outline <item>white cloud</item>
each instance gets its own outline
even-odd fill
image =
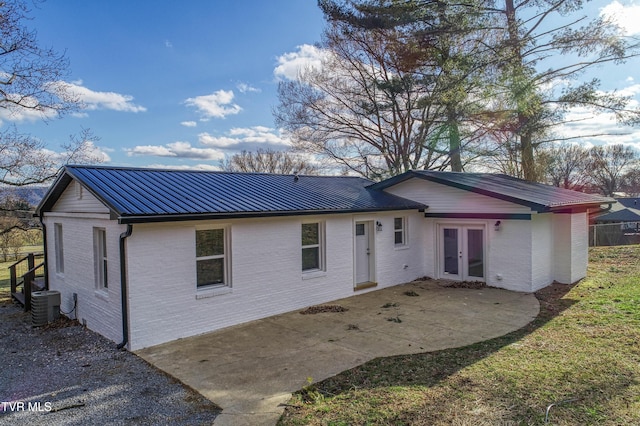
[[[182,126],[189,127],[196,127],[197,125],[198,124],[194,121],[184,121],[180,123]]]
[[[241,82],[236,85],[236,86],[238,90],[242,93],[255,92],[261,92],[261,89],[257,88],[254,87],[246,83]]]
[[[85,141],[85,154],[89,157],[97,160],[102,163],[109,162],[111,161],[111,157],[106,152],[113,152],[113,149],[102,147],[97,146],[91,141]]]
[[[0,125],[2,121],[19,122],[28,121],[32,122],[34,121],[51,119],[57,115],[56,111],[52,109],[46,109],[42,111],[37,110],[8,104],[5,108],[0,108]],[[25,98],[21,100],[22,104],[27,106],[31,104],[35,105],[35,99]],[[10,99],[15,96],[11,94],[7,94],[7,98]]]
[[[214,136],[206,132],[199,134],[199,141],[202,145],[223,149],[251,149],[260,146],[271,146],[277,149],[282,149],[291,145],[291,142],[284,131],[278,130],[263,126],[254,126],[247,128],[233,128],[228,131],[226,135],[220,136]]]
[[[640,34],[640,27],[637,22],[640,22],[640,5],[634,4],[630,4],[624,5],[618,1],[615,0],[601,9],[600,16],[615,22],[621,29],[625,35],[631,35]]]
[[[617,93],[622,96],[637,96],[640,92],[640,84],[633,84],[620,90]],[[637,106],[638,102],[634,100],[631,100],[632,104],[629,106]]]
[[[186,164],[176,165],[171,165],[161,164],[155,163],[157,164],[152,164],[148,166],[149,168],[162,169],[185,170],[193,170],[214,171],[220,171],[220,167],[208,164],[184,165]]]
[[[128,156],[151,156],[170,157],[174,157],[177,155],[165,146],[151,145],[145,145],[143,146],[135,146],[134,148],[125,150]]]
[[[209,146],[221,148],[228,148],[237,145],[238,143],[237,139],[223,136],[221,137],[217,137],[205,132],[198,135],[200,143],[204,145]]]
[[[212,118],[224,118],[229,115],[234,115],[239,113],[243,109],[238,105],[233,103],[234,94],[233,91],[219,90],[209,95],[204,95],[186,99],[185,105],[195,107],[205,120]]]
[[[315,46],[307,44],[297,46],[297,51],[283,54],[277,58],[277,65],[274,70],[274,75],[279,79],[295,80],[301,71],[305,69],[312,68],[321,69],[322,60],[326,57],[327,53]]]
[[[144,112],[147,108],[132,103],[134,97],[113,92],[97,92],[82,86],[82,80],[71,82],[58,81],[45,84],[44,90],[48,90],[66,99],[75,99],[80,102],[80,110],[72,113],[74,117],[83,118],[88,116],[86,111],[95,110],[111,110],[129,112]],[[21,95],[9,93],[6,97],[20,102],[24,107],[9,104],[0,109],[0,123],[5,120],[13,122],[34,121],[53,118],[58,114],[55,110],[47,108],[40,110],[34,108],[38,105],[37,99],[30,97],[22,97]]]
[[[93,141],[84,141],[82,149],[82,157],[90,161],[94,161],[97,163],[102,163],[111,162],[111,157],[106,153],[113,150],[108,148],[96,146]],[[71,157],[71,161],[73,164],[73,153],[66,151],[55,151],[49,148],[45,148],[40,150],[41,153],[56,162],[62,163],[68,162]]]
[[[179,141],[163,145],[151,145],[137,146],[133,148],[125,150],[128,156],[148,156],[167,157],[208,160],[219,160],[224,158],[224,154],[219,150],[214,148],[200,148],[194,147],[188,142]]]
[[[73,96],[77,97],[79,101],[83,104],[83,110],[110,110],[126,112],[142,112],[147,111],[145,107],[132,103],[133,97],[129,95],[125,95],[114,92],[106,92],[94,91],[81,85],[82,82],[71,83],[63,82],[51,83],[58,85]]]
[[[582,146],[588,148],[594,145],[623,144],[635,147],[636,149],[640,149],[640,129],[628,126],[624,126],[617,123],[613,113],[595,113],[587,108],[581,107],[571,109],[566,115],[565,120],[572,122],[562,125],[557,131],[557,135],[563,138],[572,138],[568,141],[578,143]]]

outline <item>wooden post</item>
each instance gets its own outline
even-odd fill
[[[31,291],[32,283],[35,277],[35,273],[33,269],[35,265],[35,259],[33,253],[29,253],[27,257],[28,271],[24,276],[24,281],[23,285],[24,289],[25,301],[24,308],[25,312],[31,310]]]
[[[33,273],[32,271],[25,273],[23,286],[24,288],[24,299],[25,297],[24,309],[25,313],[31,309],[31,289],[33,277]]]
[[[35,257],[33,253],[29,253],[27,257],[28,267],[28,269],[29,271],[33,269],[35,265]]]
[[[17,284],[16,265],[14,264],[9,268],[10,270],[10,287],[11,295],[12,295],[17,292],[16,291]]]

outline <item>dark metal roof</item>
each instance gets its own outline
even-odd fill
[[[640,221],[640,198],[616,198],[617,204],[613,205],[611,209],[600,214],[595,217],[595,221],[599,223],[606,222],[633,222]]]
[[[640,210],[636,209],[628,208],[601,215],[596,217],[596,222],[633,222],[640,221]]]
[[[616,199],[620,205],[626,208],[639,209],[640,209],[640,198],[616,198]]]
[[[37,209],[38,214],[49,210],[71,181],[75,179],[107,206],[122,223],[200,219],[209,218],[265,216],[417,209],[425,209],[424,205],[368,187],[372,182],[362,178],[339,176],[302,176],[250,173],[237,173],[105,167],[98,166],[66,166]]]
[[[535,211],[541,212],[581,207],[585,208],[602,204],[615,203],[614,199],[598,195],[588,194],[537,183],[533,183],[509,176],[500,174],[428,171],[420,170],[418,171],[409,171],[397,176],[375,184],[369,187],[375,189],[384,189],[412,178],[418,178],[500,199],[529,207]]]

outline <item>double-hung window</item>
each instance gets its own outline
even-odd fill
[[[324,249],[323,245],[324,237],[324,228],[322,222],[315,222],[311,223],[303,223],[301,229],[302,263],[302,272],[308,272],[324,270]]]
[[[101,290],[106,290],[108,287],[108,266],[107,247],[106,230],[103,228],[93,228],[94,256],[95,279],[96,285],[96,289]]]
[[[63,237],[63,229],[61,223],[54,223],[54,235],[55,257],[55,265],[57,274],[64,274],[64,260]]]
[[[394,220],[394,242],[396,246],[402,246],[407,245],[407,222],[406,217],[395,217]]]
[[[200,229],[196,230],[196,264],[197,286],[199,288],[210,286],[230,286],[230,277],[228,269],[228,258],[229,254],[227,228],[216,228],[214,229]]]

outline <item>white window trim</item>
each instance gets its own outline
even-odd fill
[[[196,299],[205,298],[230,293],[232,288],[231,269],[231,248],[230,225],[207,225],[203,226],[196,226],[195,232],[201,231],[223,229],[224,253],[221,255],[213,255],[209,256],[195,257],[196,279],[195,285],[197,294],[196,295]],[[197,261],[202,260],[219,259],[223,259],[224,270],[223,283],[217,283],[199,287],[197,284]],[[194,249],[195,247],[195,233],[194,234]]]
[[[63,228],[62,223],[54,223],[54,243],[56,274],[59,276],[64,276],[64,256],[63,233]]]
[[[393,220],[393,238],[394,244],[396,248],[408,248],[408,220],[407,216],[395,216]],[[402,232],[402,243],[395,243],[395,237],[398,232]],[[395,229],[395,219],[401,219],[402,223],[402,229]]]
[[[97,292],[108,293],[109,276],[108,271],[109,259],[107,249],[107,238],[106,229],[101,227],[93,227],[94,258],[95,288]]]
[[[316,278],[314,277],[324,276],[326,271],[325,240],[325,222],[317,220],[311,220],[307,221],[303,221],[300,226],[300,238],[302,235],[302,225],[307,224],[318,224],[318,244],[302,245],[301,243],[300,254],[300,259],[301,263],[300,265],[302,268],[302,250],[308,248],[313,248],[318,247],[319,255],[319,268],[310,269],[306,270],[302,270],[303,279]]]

